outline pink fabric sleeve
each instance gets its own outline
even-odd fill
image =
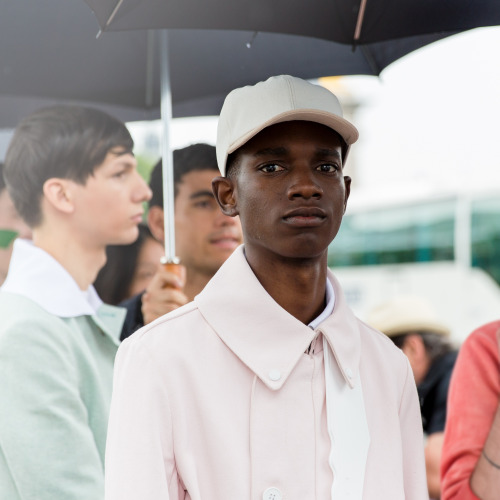
[[[184,491],[179,491],[176,477],[170,414],[166,393],[163,387],[163,382],[157,371],[154,359],[141,343],[141,334],[137,333],[123,342],[119,348],[115,363],[113,392],[106,447],[105,500],[179,500],[185,498]]]
[[[500,370],[498,348],[496,333],[500,327],[500,321],[483,326],[471,333],[462,346],[452,376],[448,398],[447,417],[441,464],[442,500],[479,500],[470,487],[470,478],[487,437],[499,402],[500,388]]]

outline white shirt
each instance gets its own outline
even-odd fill
[[[40,248],[34,245],[32,241],[18,238],[14,243],[13,251],[7,277],[1,289],[3,291],[21,295],[31,300],[50,313],[60,317],[75,317],[85,315],[94,315],[102,304],[92,284],[86,291],[82,291],[70,273],[55,259],[49,254]],[[46,276],[50,276],[49,281]]]

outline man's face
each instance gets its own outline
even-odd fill
[[[223,214],[213,195],[211,180],[219,173],[215,170],[203,170],[199,171],[192,171],[182,177],[182,181],[178,184],[178,191],[175,202],[175,216],[176,254],[188,270],[194,270],[199,273],[212,276],[242,241],[241,226],[238,218],[229,217]]]
[[[96,168],[94,172],[83,186],[72,182],[71,190],[75,207],[74,214],[74,227],[78,228],[78,233],[82,235],[85,244],[89,246],[104,246],[112,244],[127,244],[132,242],[138,237],[138,230],[137,225],[141,222],[144,210],[142,204],[151,198],[151,191],[136,169],[137,164],[133,155],[129,154],[117,155],[113,150],[106,157],[103,163]]]
[[[236,212],[240,215],[247,254],[255,252],[267,256],[275,255],[281,258],[313,258],[326,255],[328,246],[338,232],[349,194],[350,178],[343,176],[341,151],[342,141],[334,131],[325,126],[312,122],[295,121],[277,124],[265,129],[248,142],[238,153],[238,166],[233,181],[233,195]]]

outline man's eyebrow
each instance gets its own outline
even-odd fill
[[[190,195],[190,199],[192,200],[203,197],[209,197],[214,198],[214,195],[212,191],[208,190],[200,190],[195,192]]]
[[[288,153],[288,149],[284,147],[277,147],[275,148],[265,148],[255,152],[255,156],[282,156],[287,154]]]
[[[108,152],[112,154],[117,157],[121,157],[126,155],[130,155],[135,158],[135,155],[133,151],[120,146],[116,146],[118,147],[111,148]]]
[[[316,155],[319,156],[333,156],[340,159],[342,158],[342,156],[341,152],[336,149],[324,148],[317,148],[316,151]]]
[[[288,153],[288,149],[284,147],[278,147],[274,148],[265,148],[255,152],[255,156],[283,156]],[[342,157],[341,153],[337,149],[327,148],[316,148],[315,153],[316,156],[332,156],[340,159]]]

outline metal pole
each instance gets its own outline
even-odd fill
[[[163,202],[165,231],[165,254],[164,263],[178,263],[178,259],[175,255],[175,236],[174,213],[174,184],[173,157],[170,145],[170,129],[172,117],[172,107],[170,83],[169,63],[168,30],[162,30],[160,33],[160,52],[161,84],[161,119],[163,124],[162,151]]]

